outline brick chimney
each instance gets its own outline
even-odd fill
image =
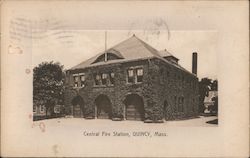
[[[192,73],[196,75],[197,75],[197,52],[193,52],[192,57]]]

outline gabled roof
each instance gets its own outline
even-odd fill
[[[147,44],[138,38],[134,35],[133,36],[126,40],[103,52],[102,52],[87,60],[71,68],[72,69],[78,69],[96,65],[99,64],[100,64],[100,62],[96,63],[93,64],[93,63],[97,58],[105,53],[112,53],[118,56],[123,58],[124,59],[119,59],[116,61],[124,61],[122,60],[128,61],[136,59],[144,58],[148,58],[153,57],[156,55],[160,56],[161,55],[157,54],[158,51]],[[106,63],[115,62],[111,60],[111,61],[104,62]]]
[[[122,42],[108,49],[81,63],[71,68],[70,70],[81,69],[88,67],[90,67],[100,65],[123,62],[138,60],[143,59],[158,58],[176,67],[189,73],[193,75],[193,74],[186,70],[178,64],[174,64],[163,58],[162,53],[164,52],[160,52],[143,41],[134,35],[133,36]],[[105,62],[104,61],[100,62],[95,62],[97,58],[106,53],[110,53],[114,54],[119,57],[121,58],[119,59],[113,60],[109,60]]]

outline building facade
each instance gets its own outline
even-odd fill
[[[132,37],[101,53],[85,61],[66,71],[66,80],[65,105],[73,116],[89,119],[93,119],[132,120],[140,120],[146,122],[161,122],[164,120],[187,119],[198,115],[198,79],[195,74],[190,73],[178,64],[178,59],[171,54],[166,50],[158,51],[134,35]],[[194,66],[193,71],[196,70],[196,66]],[[196,59],[194,63],[198,63]]]

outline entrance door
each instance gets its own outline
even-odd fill
[[[81,108],[79,104],[75,104],[77,105],[74,105],[73,111],[74,109],[73,113],[73,116],[79,118],[81,117]]]
[[[111,103],[109,99],[106,95],[100,95],[96,98],[95,102],[97,111],[97,118],[100,119],[111,119],[112,117],[112,107]]]
[[[126,119],[129,120],[144,120],[144,107],[143,100],[139,95],[135,94],[131,94],[127,96],[125,100],[126,112]]]
[[[74,117],[78,118],[83,117],[84,102],[81,96],[77,96],[72,100],[73,110],[73,117]]]

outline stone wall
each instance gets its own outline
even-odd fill
[[[71,100],[78,95],[82,97],[84,101],[84,112],[83,117],[88,118],[95,118],[95,99],[100,95],[106,95],[109,99],[112,105],[112,109],[113,117],[117,117],[124,118],[124,101],[127,95],[132,94],[136,94],[143,98],[145,114],[145,120],[149,119],[154,121],[161,120],[166,116],[167,120],[185,118],[197,115],[198,101],[198,81],[196,77],[165,62],[155,58],[151,59],[122,63],[110,64],[87,68],[80,70],[72,70],[67,72],[65,99],[65,105],[70,109],[72,109]],[[94,74],[99,72],[106,73],[111,72],[115,72],[114,82],[114,86],[95,86],[94,81]],[[127,84],[127,69],[135,66],[141,66],[143,69],[143,82],[135,84]],[[73,88],[73,78],[72,74],[77,73],[81,73],[84,72],[86,77],[85,87],[81,88]],[[178,98],[182,96],[184,99],[183,112],[174,111],[174,95]],[[184,77],[184,81],[178,78],[179,75]],[[189,79],[193,84],[194,86],[189,85]],[[164,101],[167,105],[164,111]],[[194,103],[192,102],[194,97]]]

